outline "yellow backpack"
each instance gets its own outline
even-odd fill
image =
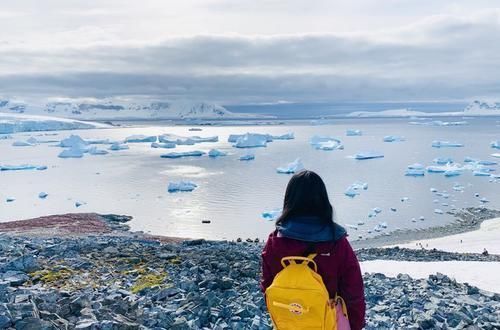
[[[284,268],[275,277],[272,283],[266,290],[266,303],[275,329],[283,330],[292,329],[319,329],[326,330],[337,329],[337,320],[336,309],[330,307],[329,300],[329,294],[321,276],[317,272],[317,266],[313,259],[317,254],[311,254],[306,257],[298,256],[283,257],[281,263]],[[347,316],[345,305],[342,300],[342,312]],[[309,267],[309,264],[313,264],[314,270]]]

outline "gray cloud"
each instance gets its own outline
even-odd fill
[[[328,34],[313,34],[258,37],[205,35],[181,38],[172,38],[153,43],[125,42],[116,41],[67,44],[56,43],[55,47],[7,44],[0,48],[0,93],[12,95],[23,94],[55,96],[97,96],[136,95],[156,97],[205,99],[224,103],[261,102],[280,100],[300,101],[377,100],[395,100],[466,99],[481,96],[498,96],[500,91],[500,17],[497,11],[490,11],[474,17],[435,17],[407,27],[382,33],[369,33],[352,35]]]

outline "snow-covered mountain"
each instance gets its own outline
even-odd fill
[[[0,112],[7,113],[21,113],[33,115],[47,115],[51,116],[84,120],[103,120],[126,119],[227,119],[250,118],[245,114],[236,114],[229,111],[220,105],[203,102],[192,102],[186,101],[164,102],[160,101],[152,102],[132,102],[118,101],[109,99],[101,100],[68,100],[38,104],[34,104],[15,100],[0,99]]]
[[[498,102],[487,102],[475,100],[476,101],[471,102],[464,110],[464,114],[467,115],[496,115],[500,116],[500,103]]]

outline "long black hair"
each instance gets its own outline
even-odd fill
[[[330,223],[333,225],[335,216],[333,208],[329,200],[325,184],[319,175],[312,171],[304,170],[293,175],[288,184],[286,189],[283,206],[283,210],[281,216],[276,220],[276,225],[282,224],[292,217],[301,216],[312,216],[319,217],[325,223]]]

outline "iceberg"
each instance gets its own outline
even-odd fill
[[[296,160],[290,163],[283,167],[279,167],[276,169],[277,173],[288,174],[293,174],[300,171],[304,169],[304,167],[299,157]]]
[[[224,152],[217,149],[212,149],[208,152],[208,156],[214,158],[222,156],[226,156],[227,154],[227,152]]]
[[[165,142],[155,142],[151,143],[151,148],[164,148],[169,149],[177,147],[175,143]]]
[[[500,140],[496,140],[498,141],[492,141],[490,144],[491,147],[496,149],[500,149]]]
[[[47,168],[47,166],[43,165],[36,167],[36,170],[46,170]]]
[[[64,150],[57,156],[60,158],[80,158],[84,156],[85,150],[78,146],[74,146],[72,147]]]
[[[241,161],[246,161],[253,160],[255,159],[255,155],[253,154],[246,154],[239,157],[240,162]]]
[[[281,214],[282,213],[282,209],[274,209],[276,210],[267,211],[262,213],[261,216],[263,219],[270,220],[274,220],[278,218]]]
[[[482,203],[486,203],[490,202],[487,198],[483,197],[480,199],[481,204]]]
[[[133,136],[130,136],[125,139],[125,143],[139,143],[156,142],[158,137],[154,136],[136,135],[131,135]]]
[[[464,145],[460,143],[447,141],[440,141],[436,140],[432,142],[432,147],[438,148],[447,147],[464,147]]]
[[[261,138],[262,139],[264,139],[265,137],[266,142],[273,142],[273,138],[270,134],[252,133],[248,133],[248,132],[244,134],[233,134],[229,135],[228,140],[228,142],[233,143],[237,142],[237,140],[245,136],[246,135],[248,135]]]
[[[384,142],[401,142],[405,141],[405,138],[401,136],[389,135],[387,137],[386,135],[383,139]]]
[[[202,131],[202,129],[200,128],[189,128],[188,131]]]
[[[98,147],[92,146],[94,147],[90,147],[87,151],[90,155],[103,155],[108,154],[108,151],[101,149],[96,148]]]
[[[485,176],[489,177],[490,175],[489,171],[481,170],[475,170],[474,172],[473,170],[473,175],[476,176]]]
[[[366,183],[357,181],[352,184],[345,190],[344,194],[347,196],[352,198],[356,196],[357,195],[359,195],[361,190],[367,190],[368,188],[368,184]]]
[[[84,141],[88,144],[112,144],[116,142],[113,142],[108,139],[89,139]]]
[[[423,169],[412,169],[408,168],[405,172],[405,176],[412,176],[414,177],[425,176],[425,170]]]
[[[0,165],[0,171],[6,171],[23,170],[30,170],[37,169],[38,167],[34,165],[24,164],[20,165]]]
[[[439,214],[444,214],[444,211],[440,209],[434,209],[434,213]]]
[[[491,154],[491,156],[496,158],[500,158],[500,153],[495,153]]]
[[[479,160],[478,163],[480,165],[491,166],[499,164],[495,161],[485,160]]]
[[[439,165],[443,165],[450,164],[454,162],[452,158],[448,157],[438,157],[434,159],[433,162]]]
[[[45,192],[40,192],[38,196],[40,199],[44,199],[49,195]]]
[[[158,136],[158,141],[164,143],[173,143],[177,145],[193,145],[197,143],[210,142],[218,142],[218,136],[204,137],[195,136],[187,137],[179,136],[171,134],[165,134]]]
[[[362,135],[362,131],[358,129],[347,129],[346,132],[346,136],[360,136]]]
[[[341,140],[337,139],[333,137],[325,136],[320,136],[316,135],[311,138],[310,143],[313,146],[318,150],[330,151],[333,150],[341,150],[344,148],[342,144]]]
[[[375,152],[360,152],[355,155],[354,158],[358,160],[363,160],[379,158],[383,158],[385,156],[381,153]]]
[[[192,157],[199,157],[205,154],[205,152],[194,150],[196,151],[178,152],[173,152],[165,154],[160,155],[161,158],[173,158]]]
[[[239,148],[247,148],[262,147],[266,147],[268,142],[272,141],[272,139],[269,135],[259,134],[248,133],[238,137],[233,145],[234,147]],[[230,136],[228,140],[232,140],[235,136]]]
[[[294,135],[294,133],[290,132],[292,133],[288,133],[281,135],[272,135],[271,138],[273,140],[290,140],[295,138]]]
[[[80,147],[80,148],[87,145],[88,143],[78,135],[69,135],[71,136],[60,141],[59,146],[62,147]]]
[[[7,197],[6,200],[6,202],[14,202],[15,200],[15,198],[11,197]]]
[[[14,141],[12,144],[12,146],[19,147],[32,146],[36,145],[27,141]]]
[[[172,193],[173,192],[179,192],[177,191],[185,192],[189,192],[194,190],[197,186],[194,182],[190,181],[180,181],[178,182],[173,182],[169,183],[168,188],[168,192]]]
[[[447,177],[452,177],[461,175],[461,170],[457,169],[449,169],[444,172],[444,176]]]
[[[126,150],[129,149],[129,146],[125,144],[119,143],[114,143],[107,149],[114,151],[122,150]]]

